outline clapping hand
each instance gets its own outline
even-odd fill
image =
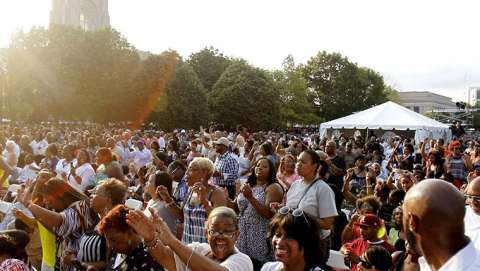
[[[247,183],[245,183],[241,188],[241,193],[243,194],[246,199],[250,199],[253,198],[253,195],[251,186]]]
[[[159,186],[158,186],[156,191],[162,201],[169,203],[173,201],[173,200],[168,191],[167,187],[161,185]]]

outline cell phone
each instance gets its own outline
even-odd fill
[[[141,201],[135,199],[131,199],[131,198],[126,200],[125,205],[127,207],[134,210],[142,210],[143,204]]]

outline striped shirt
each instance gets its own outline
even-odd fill
[[[239,164],[237,160],[227,151],[227,152],[223,154],[218,156],[215,162],[215,170],[221,173],[223,175],[219,177],[214,177],[214,181],[216,185],[223,186],[234,186],[236,181],[239,176],[238,171],[239,173]]]
[[[78,252],[77,259],[81,262],[95,262],[106,261],[106,241],[104,237],[100,235],[95,232],[90,232],[92,233],[87,233],[83,235],[80,239],[80,247]]]
[[[80,246],[80,237],[87,231],[91,230],[97,223],[97,219],[93,218],[89,205],[87,200],[75,202],[62,212],[60,214],[62,217],[62,222],[59,226],[54,229],[54,232],[57,237],[62,239],[62,251],[78,251]],[[74,270],[73,266],[62,264],[62,270]]]
[[[456,158],[452,157],[449,162],[451,173],[455,179],[462,180],[466,180],[467,175],[467,171],[464,160],[463,161],[462,157]]]

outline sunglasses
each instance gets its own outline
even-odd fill
[[[281,207],[278,211],[279,214],[286,215],[290,213],[291,213],[294,218],[303,217],[308,226],[310,227],[310,224],[307,219],[303,210],[298,208],[297,209],[293,209],[287,206]]]

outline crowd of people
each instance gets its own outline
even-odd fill
[[[11,124],[3,126],[0,135],[1,154],[0,167],[0,270],[149,270],[309,271],[330,270],[480,270],[480,142],[459,138],[447,141],[443,139],[427,139],[416,143],[412,138],[392,135],[384,138],[340,135],[322,139],[314,130],[301,130],[253,132],[240,124],[234,132],[213,125],[207,129],[163,131],[151,129],[128,129],[122,126],[41,124],[18,126]]]

